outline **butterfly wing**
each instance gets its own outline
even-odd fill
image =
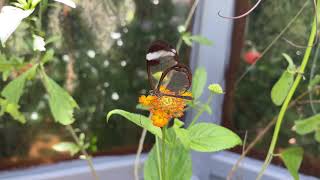
[[[184,98],[184,93],[188,91],[190,89],[192,82],[192,77],[191,70],[186,66],[182,64],[178,64],[174,66],[169,68],[163,72],[163,74],[160,79],[159,83],[157,87],[157,91],[161,93],[163,95],[173,96],[179,98]],[[186,99],[190,99],[190,95],[189,98],[185,98]]]
[[[151,44],[146,57],[148,76],[149,82],[152,89],[155,90],[159,84],[160,79],[163,74],[163,72],[172,67],[178,64],[178,56],[176,50],[171,46],[167,43],[163,41],[156,41]]]

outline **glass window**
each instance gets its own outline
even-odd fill
[[[246,132],[248,132],[248,139],[247,146],[266,127],[279,112],[280,107],[273,104],[270,95],[271,89],[282,73],[287,67],[288,63],[282,55],[282,53],[286,53],[292,57],[296,65],[300,64],[304,53],[304,49],[294,47],[287,43],[285,39],[292,41],[300,45],[306,45],[311,29],[311,24],[313,20],[312,2],[311,0],[302,13],[286,32],[264,55],[253,68],[249,68],[254,62],[267,48],[274,39],[293,18],[304,5],[305,1],[294,0],[289,2],[285,0],[279,0],[277,1],[263,1],[261,5],[251,14],[247,20],[244,45],[241,56],[237,58],[242,62],[236,63],[238,72],[236,76],[239,79],[241,75],[250,69],[244,78],[236,86],[233,102],[225,104],[225,112],[232,112],[232,116],[228,119],[224,119],[224,123],[228,125],[244,137]],[[290,107],[285,116],[279,137],[276,152],[287,147],[297,145],[302,146],[305,150],[304,160],[301,168],[301,172],[319,177],[320,163],[320,144],[315,141],[313,135],[303,136],[298,135],[294,130],[294,121],[300,118],[311,116],[312,112],[309,103],[307,103],[309,96],[305,96],[302,100]],[[249,156],[264,160],[271,141],[273,130],[273,126],[264,138],[255,147],[251,152]],[[304,75],[306,79],[300,83],[294,98],[308,90],[308,86],[310,73],[310,65]],[[314,92],[314,99],[319,99],[319,92]],[[276,157],[274,163],[281,164],[279,159]],[[320,106],[315,104],[316,109],[319,111]],[[229,89],[229,93],[233,94],[233,90]],[[242,152],[241,148],[235,151]],[[319,65],[316,72],[319,72]],[[320,57],[311,57],[315,59]]]
[[[135,153],[141,132],[140,128],[118,116],[113,116],[107,125],[106,120],[106,112],[118,108],[130,111],[137,112],[136,106],[139,95],[148,93],[149,87],[147,80],[145,61],[145,56],[148,46],[153,40],[162,39],[174,44],[178,42],[179,34],[176,28],[184,22],[192,2],[188,0],[103,0],[80,0],[76,9],[71,10],[58,4],[57,6],[50,6],[45,12],[42,26],[44,34],[57,40],[46,48],[55,50],[55,60],[46,66],[47,73],[62,86],[71,91],[80,108],[75,114],[76,122],[72,125],[86,134],[86,141],[90,143],[89,151],[95,155],[115,155]],[[27,123],[23,125],[6,115],[0,117],[0,169],[17,168],[54,162],[74,158],[67,154],[63,154],[53,151],[52,145],[65,141],[72,141],[71,136],[64,126],[54,122],[46,100],[48,98],[42,85],[39,80],[27,84],[25,92],[20,102],[21,108],[27,119]],[[30,55],[30,42],[24,40],[29,27],[23,23],[9,40],[6,48],[1,49],[1,54],[19,61],[29,61]],[[188,57],[187,49],[183,47],[181,58],[186,62]],[[153,140],[149,137],[146,141],[146,149],[150,148]],[[17,72],[10,75],[9,79],[17,75]],[[8,83],[1,81],[1,87]]]

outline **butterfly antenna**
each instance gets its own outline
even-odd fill
[[[290,45],[294,47],[303,49],[313,47],[317,45],[319,41],[318,28],[318,19],[317,4],[316,0],[313,0],[313,4],[315,17],[316,29],[316,39],[314,43],[312,44],[314,45],[309,46],[299,45],[295,43],[294,42],[289,40],[285,38],[281,38],[285,41]]]
[[[239,19],[247,16],[253,12],[259,5],[262,1],[263,0],[258,0],[254,6],[249,10],[243,14],[242,14],[238,16],[232,16],[234,17],[230,16],[227,16],[221,15],[221,9],[218,13],[218,16],[222,18],[229,19],[233,19],[231,20],[238,19]]]

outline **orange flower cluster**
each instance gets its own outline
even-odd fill
[[[185,105],[186,107],[186,100],[179,98],[172,97],[168,96],[161,96],[159,97],[151,95],[146,96],[142,95],[144,96],[139,97],[139,103],[143,105],[144,106],[149,107],[149,111],[152,113],[151,119],[154,125],[158,127],[163,127],[168,124],[169,120],[173,118],[178,118],[183,116]],[[161,87],[160,91],[166,94],[174,94],[174,93],[162,87]],[[187,96],[192,96],[191,92],[186,92],[180,95]]]

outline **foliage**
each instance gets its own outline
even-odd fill
[[[192,175],[192,164],[190,150],[183,147],[181,143],[177,142],[171,142],[169,141],[170,146],[166,146],[166,151],[168,154],[168,156],[166,156],[167,172],[165,179],[190,179]],[[159,169],[158,165],[157,152],[156,146],[153,146],[153,147],[149,153],[146,161],[144,167],[144,175],[145,179],[152,180],[158,180],[160,176],[159,173],[158,169]],[[168,139],[174,141],[176,140],[175,133],[174,133],[172,128],[171,127],[168,131]],[[160,155],[162,153],[162,149],[160,147],[159,151]]]

